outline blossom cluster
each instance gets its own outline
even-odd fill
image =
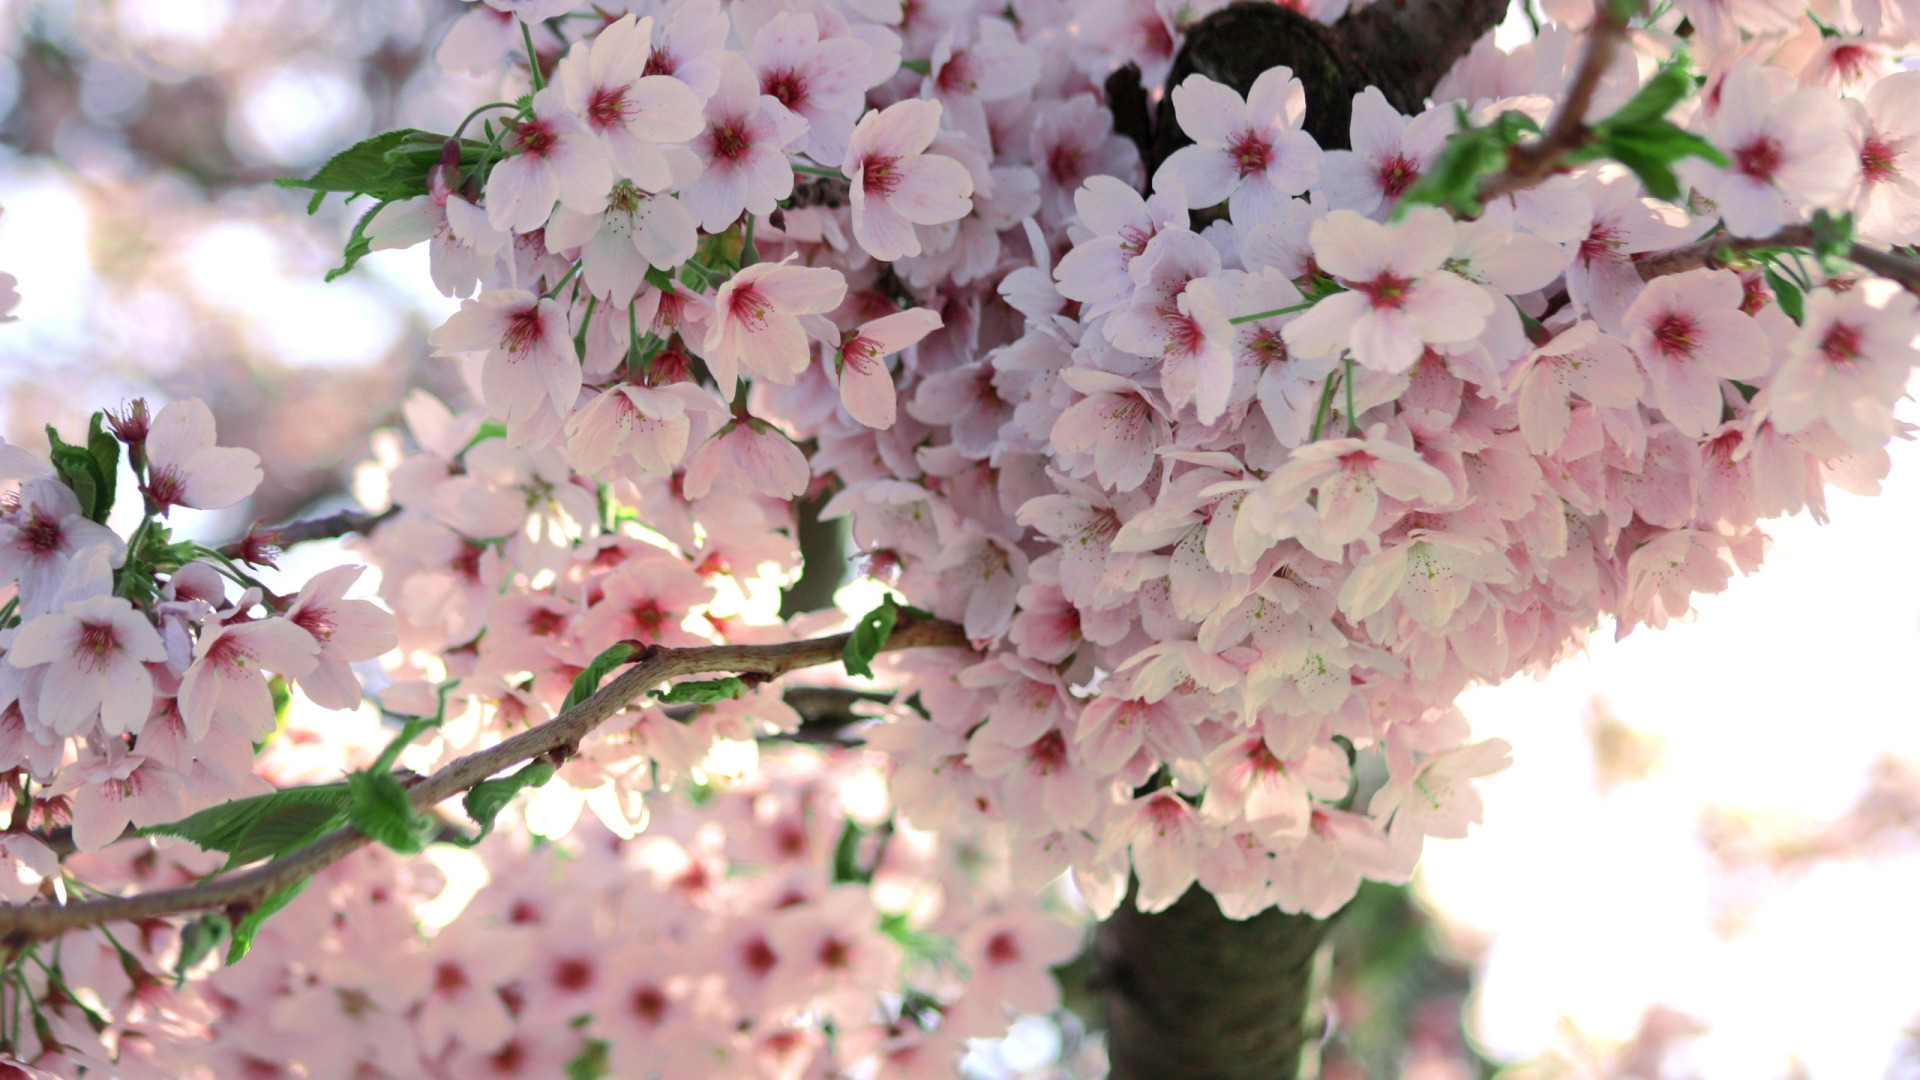
[[[462,307],[430,337],[480,402],[464,411],[416,393],[355,484],[381,523],[357,544],[385,607],[344,597],[358,570],[327,571],[292,598],[258,590],[238,563],[160,532],[168,506],[232,506],[260,479],[247,452],[219,447],[197,402],[116,419],[148,512],[123,542],[66,466],[0,446],[0,574],[19,584],[0,638],[0,753],[34,783],[40,823],[69,811],[79,851],[273,782],[328,781],[364,760],[302,752],[280,732],[264,667],[325,708],[360,703],[354,663],[380,656],[383,711],[438,720],[399,762],[422,772],[553,717],[593,660],[615,645],[778,644],[841,626],[837,612],[778,619],[778,590],[798,572],[796,499],[849,522],[864,577],[963,627],[973,648],[921,649],[876,664],[893,699],[860,734],[882,757],[760,751],[802,727],[779,682],[693,707],[636,706],[585,739],[479,852],[494,880],[462,922],[415,936],[444,886],[434,872],[374,854],[337,865],[259,934],[254,959],[175,993],[143,980],[87,999],[124,1022],[109,1045],[73,1026],[8,1045],[37,1068],[138,1049],[163,1076],[216,1053],[221,1076],[299,1060],[307,1076],[541,1074],[595,1053],[615,1075],[802,1075],[819,1063],[939,1076],[967,1038],[1055,1001],[1044,971],[1076,946],[1023,900],[1057,882],[1092,915],[1165,908],[1197,882],[1230,914],[1338,911],[1363,880],[1407,881],[1427,836],[1461,837],[1481,811],[1470,781],[1505,765],[1504,743],[1471,743],[1457,694],[1570,656],[1596,625],[1661,627],[1762,561],[1764,518],[1822,508],[1827,484],[1868,492],[1885,472],[1920,328],[1914,296],[1845,262],[1846,245],[1920,242],[1920,73],[1892,70],[1914,33],[1903,8],[1872,5],[1819,21],[1768,5],[1679,3],[1637,23],[1585,105],[1599,131],[1668,73],[1699,65],[1704,84],[1671,115],[1700,149],[1675,162],[1677,201],[1641,156],[1582,156],[1458,219],[1429,193],[1460,125],[1548,124],[1577,76],[1584,7],[1511,52],[1478,45],[1411,117],[1373,88],[1354,97],[1349,147],[1321,147],[1306,131],[1308,88],[1281,66],[1241,91],[1195,74],[1167,91],[1185,145],[1152,167],[1108,115],[1104,77],[1126,60],[1157,81],[1204,5],[871,3],[575,5],[571,0],[487,0],[464,15],[437,55],[451,72],[507,72],[507,95],[380,189],[348,252],[428,244],[433,282]],[[79,872],[97,889],[151,883],[156,858],[204,873],[191,849],[125,844],[68,864],[19,832],[6,835],[8,901],[52,893]],[[375,142],[343,175],[401,168],[415,144]],[[959,939],[963,963],[902,963],[926,932]],[[885,836],[882,852],[848,875],[833,836]],[[315,1008],[358,1034],[288,1047]],[[185,946],[156,930],[132,968],[173,964]],[[134,955],[88,935],[96,982]],[[1746,257],[1664,258],[1710,237]],[[891,798],[850,795],[884,762]],[[1766,242],[1797,226],[1819,243]]]
[[[98,417],[87,451],[68,446],[51,461],[0,441],[0,479],[15,486],[0,517],[0,579],[12,585],[0,631],[0,767],[23,781],[10,790],[20,825],[35,811],[70,821],[74,848],[90,853],[120,838],[126,829],[173,821],[201,808],[270,789],[254,770],[254,746],[274,732],[278,715],[270,673],[284,697],[290,684],[319,706],[342,711],[360,706],[363,687],[350,665],[387,653],[395,644],[391,614],[374,603],[345,596],[364,568],[344,565],[318,573],[293,595],[269,594],[242,564],[271,565],[273,554],[261,536],[236,559],[193,542],[170,542],[164,519],[173,508],[220,509],[243,501],[262,480],[258,457],[250,450],[217,446],[213,415],[202,401],[190,399],[168,404],[153,415],[138,401],[101,431]],[[0,897],[13,904],[39,894],[44,879],[58,876],[55,853],[32,835],[9,835]],[[122,443],[132,463],[145,513],[129,538],[103,525],[112,504],[97,484],[114,472]],[[107,454],[93,485],[75,482],[73,457]]]

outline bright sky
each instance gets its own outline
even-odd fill
[[[1488,821],[1467,840],[1431,842],[1422,872],[1424,892],[1447,916],[1493,940],[1476,1002],[1475,1029],[1489,1053],[1501,1059],[1529,1058],[1560,1044],[1563,1017],[1588,1034],[1625,1039],[1647,1006],[1662,1001],[1712,1025],[1685,1058],[1705,1079],[1784,1077],[1798,1058],[1815,1077],[1887,1077],[1906,1029],[1920,1019],[1919,856],[1830,864],[1780,886],[1730,938],[1714,934],[1714,875],[1698,837],[1703,807],[1782,811],[1824,821],[1852,805],[1877,755],[1920,759],[1920,576],[1911,560],[1920,526],[1920,444],[1896,444],[1892,476],[1879,498],[1830,494],[1831,523],[1823,527],[1804,517],[1773,524],[1774,543],[1762,571],[1701,604],[1697,620],[1613,643],[1609,626],[1587,656],[1562,665],[1546,679],[1472,691],[1461,702],[1478,735],[1503,737],[1515,746],[1513,768],[1481,783]],[[1646,780],[1599,795],[1583,716],[1596,694],[1622,723],[1665,741],[1663,764]]]

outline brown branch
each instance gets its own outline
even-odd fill
[[[221,546],[217,551],[231,558],[260,562],[259,555],[270,551],[269,557],[295,544],[356,534],[370,534],[373,529],[399,512],[400,508],[396,505],[376,515],[354,510],[343,510],[325,517],[299,520],[277,527],[263,529],[258,522],[242,539]]]
[[[1594,21],[1589,27],[1580,65],[1568,90],[1541,137],[1509,149],[1507,168],[1482,180],[1477,196],[1483,203],[1539,183],[1561,169],[1568,155],[1586,145],[1593,135],[1585,121],[1602,78],[1613,63],[1628,34],[1628,22],[1619,5],[1608,0],[1598,0]]]
[[[511,767],[552,754],[569,755],[590,732],[626,707],[643,692],[673,677],[720,672],[775,678],[790,671],[840,659],[850,634],[768,645],[730,645],[689,648],[650,647],[638,660],[589,698],[554,719],[450,763],[408,790],[415,808],[430,808]],[[219,908],[251,908],[273,892],[312,875],[372,841],[357,831],[347,827],[285,857],[256,868],[178,888],[65,905],[37,904],[0,908],[0,941],[19,942],[110,922],[139,920]],[[962,628],[949,622],[902,617],[885,646],[885,651],[921,647],[970,647]]]
[[[1813,229],[1805,225],[1791,225],[1770,236],[1746,238],[1720,234],[1663,251],[1650,253],[1636,258],[1636,266],[1642,279],[1647,280],[1701,268],[1723,267],[1731,256],[1755,250],[1781,247],[1810,248],[1814,245]],[[1846,253],[1848,259],[1866,270],[1899,283],[1910,292],[1920,294],[1920,260],[1854,242]]]

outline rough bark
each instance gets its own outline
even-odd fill
[[[1209,893],[1195,887],[1167,911],[1147,916],[1134,909],[1131,896],[1097,931],[1094,950],[1096,984],[1104,999],[1112,1080],[1290,1080],[1298,1074],[1315,953],[1327,933],[1328,922],[1271,910],[1244,922],[1226,919]],[[1307,130],[1325,148],[1347,148],[1353,95],[1373,84],[1403,113],[1417,113],[1445,71],[1505,15],[1508,0],[1378,0],[1329,28],[1274,3],[1235,3],[1196,23],[1174,63],[1149,133],[1142,131],[1145,101],[1135,73],[1109,80],[1107,87],[1119,132],[1144,144],[1148,177],[1185,139],[1175,121],[1170,91],[1191,73],[1203,74],[1245,94],[1262,71],[1284,64],[1304,82],[1307,94]]]
[[[1304,1029],[1314,958],[1330,923],[1272,909],[1245,921],[1228,920],[1209,893],[1196,886],[1166,911],[1148,916],[1135,910],[1131,898],[1102,926],[1096,939],[1095,975],[1104,992],[1112,1080],[1290,1080],[1297,1075],[1303,1046],[1316,1034]]]

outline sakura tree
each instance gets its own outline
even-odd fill
[[[1827,485],[1870,493],[1884,474],[1920,332],[1920,72],[1898,69],[1920,31],[1915,4],[1549,3],[1535,39],[1509,53],[1484,36],[1505,9],[1487,0],[1386,4],[951,3],[483,0],[460,16],[436,60],[501,88],[451,133],[387,131],[284,186],[365,203],[336,275],[373,252],[427,244],[432,284],[461,308],[428,336],[473,403],[415,393],[354,478],[362,509],[217,539],[187,535],[171,512],[242,505],[275,464],[222,441],[202,401],[104,403],[86,431],[49,431],[50,455],[0,443],[0,747],[11,825],[0,837],[0,1076],[949,1077],[970,1041],[1062,1004],[1054,970],[1086,952],[1105,1000],[1106,1054],[1115,1077],[1292,1075],[1320,936],[1365,881],[1407,882],[1427,837],[1462,837],[1481,814],[1471,781],[1509,765],[1505,743],[1473,740],[1453,700],[1468,686],[1550,669],[1600,627],[1658,629],[1762,563],[1765,518],[1823,511]],[[288,584],[275,565],[291,545],[345,537],[351,559]]]

